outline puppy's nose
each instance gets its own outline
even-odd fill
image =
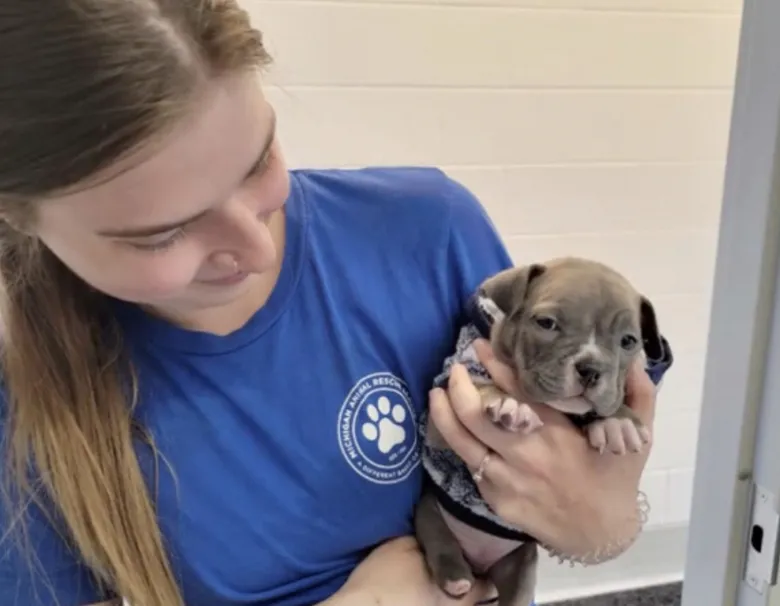
[[[590,387],[596,384],[600,377],[600,373],[599,369],[589,362],[585,361],[579,361],[575,363],[575,369],[583,386]]]

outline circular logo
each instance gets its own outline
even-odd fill
[[[346,460],[355,471],[367,480],[380,484],[391,484],[403,481],[416,469],[420,462],[415,414],[407,385],[400,379],[387,371],[368,375],[360,379],[351,390],[343,402],[338,419],[338,438],[341,451]]]

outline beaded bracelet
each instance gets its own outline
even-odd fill
[[[637,495],[637,516],[639,524],[635,533],[630,537],[621,541],[612,541],[603,546],[585,554],[577,556],[566,554],[547,545],[541,545],[551,557],[558,559],[560,564],[568,562],[571,568],[578,564],[585,566],[593,566],[614,559],[626,551],[637,539],[648,519],[650,510],[650,505],[645,492],[639,491]]]

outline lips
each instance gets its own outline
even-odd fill
[[[236,284],[241,282],[249,275],[248,272],[239,272],[225,277],[207,280],[201,280],[201,282],[210,285],[222,286],[226,286]]]

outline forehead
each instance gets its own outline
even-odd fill
[[[538,286],[534,291],[535,304],[554,307],[568,314],[605,314],[612,315],[629,310],[632,317],[638,315],[639,296],[627,280],[615,272],[600,267],[589,267],[563,266],[551,268],[540,277]]]
[[[166,222],[194,214],[225,198],[233,191],[255,160],[273,124],[273,112],[263,96],[257,77],[252,74],[240,74],[207,83],[195,104],[192,114],[158,142],[152,150],[142,149],[127,161],[130,168],[95,186],[48,201],[42,211],[58,221],[75,222],[96,230]]]

